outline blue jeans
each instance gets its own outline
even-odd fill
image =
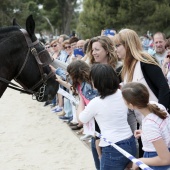
[[[170,165],[166,166],[148,166],[154,170],[168,170],[168,167],[170,170]],[[159,155],[157,155],[157,152],[156,152],[144,152],[144,153],[143,157],[146,158],[151,158]],[[169,150],[170,152],[170,149]]]
[[[72,107],[70,101],[69,99],[68,101],[68,99],[64,97],[64,108],[65,116],[67,117],[71,117],[73,115],[72,111]]]
[[[100,170],[100,162],[96,148],[95,142],[96,140],[93,136],[91,139],[91,149],[93,157],[95,164],[96,170]]]
[[[56,105],[56,95],[52,101],[52,104]]]
[[[100,170],[124,170],[126,167],[131,161],[122,154],[116,149],[112,146],[102,147],[102,154],[100,166]],[[116,143],[115,144],[126,151],[130,154],[134,156],[136,156],[136,150],[137,152],[136,145],[136,144],[134,136],[133,136],[128,139],[123,140]]]

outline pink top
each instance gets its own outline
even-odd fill
[[[91,101],[87,99],[86,99],[84,95],[82,93],[80,83],[78,86],[78,91],[81,96],[82,97],[85,104],[85,105],[89,105],[87,104]]]

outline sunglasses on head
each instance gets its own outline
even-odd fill
[[[58,45],[53,45],[50,47],[56,47]]]
[[[72,47],[70,46],[65,46],[65,49],[70,49]]]

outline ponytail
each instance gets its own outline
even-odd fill
[[[157,105],[148,103],[147,107],[149,110],[151,112],[157,115],[158,117],[162,119],[166,119],[167,115],[167,112],[160,109]]]

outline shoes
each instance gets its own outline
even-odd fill
[[[73,116],[66,116],[64,116],[69,118],[67,119],[63,119],[63,121],[68,123],[72,121],[73,120]]]
[[[64,116],[65,114],[64,110],[62,110],[62,111],[57,113],[58,116]]]
[[[53,113],[60,112],[63,110],[63,107],[57,106],[51,110]]]
[[[65,120],[69,120],[70,118],[71,117],[63,116],[59,116],[59,119]]]
[[[78,135],[82,135],[84,130],[83,129],[82,127],[80,130],[75,133]]]
[[[50,102],[52,101],[46,101],[44,104],[44,106],[46,106],[52,103]]]
[[[52,103],[50,104],[51,108],[55,107],[57,105],[54,103]]]
[[[73,120],[73,116],[72,115],[68,121],[69,122],[71,122]]]
[[[71,129],[74,130],[79,130],[83,127],[81,126],[82,127],[79,126],[72,126]]]
[[[72,126],[77,126],[79,124],[77,123],[70,122],[70,123],[67,124],[71,127]]]
[[[88,134],[85,135],[81,137],[80,136],[80,140],[85,141],[85,140],[89,140],[91,137],[91,135],[86,135]]]

